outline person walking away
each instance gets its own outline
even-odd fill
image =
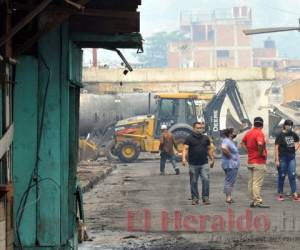
[[[178,174],[179,176],[180,172],[179,167],[175,164],[174,157],[174,151],[173,147],[177,148],[173,135],[168,131],[167,126],[163,124],[161,127],[160,146],[160,175],[164,175],[165,173],[165,165],[167,160],[169,160],[173,167],[177,176]]]
[[[261,191],[266,170],[266,164],[267,156],[266,143],[265,136],[263,132],[263,119],[260,117],[255,117],[254,120],[254,126],[251,130],[246,133],[241,142],[241,146],[247,151],[248,155],[248,171],[249,169],[248,189],[249,195],[251,200],[250,207],[268,208],[270,206],[264,205],[262,201]]]
[[[296,161],[295,156],[296,152],[299,148],[300,144],[299,143],[299,138],[297,134],[293,130],[293,121],[289,120],[285,120],[281,133],[276,137],[275,142],[275,162],[278,172],[278,177],[277,188],[278,192],[277,201],[284,201],[283,190],[286,174],[288,177],[291,190],[292,198],[295,201],[300,201],[300,199],[297,193],[296,178]]]
[[[233,140],[236,136],[236,133],[235,133],[233,128],[228,128],[224,130],[223,129],[222,133],[225,137],[222,142],[221,146],[222,152],[222,156],[221,165],[225,173],[224,188],[224,192],[226,196],[226,200],[225,198],[226,203],[233,203],[232,195],[232,191],[237,178],[238,170],[240,166],[240,159],[238,149]]]
[[[204,135],[205,127],[205,122],[195,122],[193,125],[193,131],[186,139],[184,143],[183,153],[182,158],[182,162],[183,166],[189,164],[192,204],[193,205],[199,204],[198,180],[200,175],[202,183],[202,200],[203,204],[208,205],[210,204],[209,197],[209,168],[212,168],[214,165],[214,159],[213,150],[211,150],[211,142],[208,136]]]

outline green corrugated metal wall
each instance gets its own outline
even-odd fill
[[[77,150],[78,136],[79,90],[81,79],[81,72],[82,54],[81,49],[76,47],[69,39],[67,24],[45,36],[38,44],[38,57],[24,56],[17,58],[19,62],[16,69],[16,82],[14,97],[14,112],[15,130],[13,159],[14,169],[13,175],[15,191],[14,216],[16,222],[20,216],[17,210],[31,178],[32,172],[36,169],[34,176],[36,180],[32,182],[19,230],[22,244],[29,249],[72,249],[77,247],[75,199]]]

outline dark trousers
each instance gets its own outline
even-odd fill
[[[160,172],[163,173],[164,173],[165,169],[165,165],[167,160],[169,160],[175,170],[176,169],[178,168],[175,163],[174,158],[174,156],[172,155],[170,155],[166,153],[163,152],[159,155],[161,156],[160,161]]]

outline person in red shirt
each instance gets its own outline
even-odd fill
[[[261,190],[263,183],[264,177],[266,170],[266,164],[267,156],[266,143],[265,136],[263,132],[263,119],[260,117],[256,117],[254,120],[254,126],[251,130],[246,133],[241,142],[241,146],[247,151],[248,155],[248,168],[249,172],[248,189],[251,201],[250,207],[255,207],[268,208],[269,206],[262,204]]]

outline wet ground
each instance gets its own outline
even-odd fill
[[[293,202],[288,195],[288,181],[285,189],[287,193],[285,202],[276,202],[276,172],[270,163],[265,179],[263,190],[264,202],[272,207],[267,209],[249,208],[249,200],[247,194],[247,171],[244,157],[243,163],[240,169],[234,193],[236,203],[229,205],[224,202],[223,187],[224,174],[218,161],[211,171],[210,192],[211,205],[202,205],[192,206],[190,198],[188,169],[181,166],[181,174],[177,176],[169,164],[165,176],[159,176],[159,159],[144,160],[131,164],[118,164],[116,169],[103,181],[97,185],[90,191],[84,194],[84,203],[87,228],[92,241],[85,242],[80,245],[80,249],[298,249],[300,242],[300,202]]]

